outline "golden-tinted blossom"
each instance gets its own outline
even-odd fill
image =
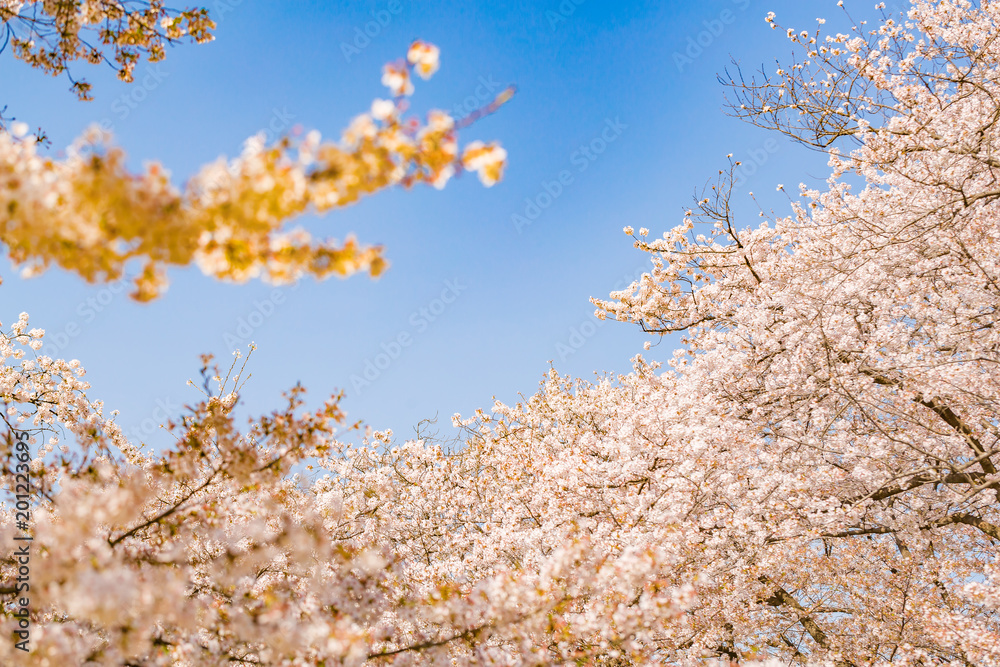
[[[52,264],[76,273],[92,283],[119,279],[130,260],[141,264],[132,296],[140,300],[154,299],[167,288],[166,268],[195,264],[208,276],[239,282],[256,278],[284,284],[309,274],[319,279],[365,271],[377,276],[387,265],[381,247],[362,244],[351,235],[342,241],[314,238],[302,229],[286,229],[287,222],[309,211],[326,212],[392,186],[426,183],[440,189],[455,173],[460,162],[454,120],[442,111],[431,111],[425,124],[403,117],[395,101],[376,99],[370,112],[352,119],[339,141],[323,140],[317,132],[285,137],[267,146],[262,136],[248,138],[241,156],[206,165],[181,188],[173,184],[166,170],[154,162],[138,173],[128,171],[124,152],[95,127],[68,149],[66,159],[47,158],[22,123],[13,123],[9,132],[0,132],[0,230],[0,239],[26,275],[34,275]],[[503,167],[502,149],[493,147],[489,157],[479,156],[481,179],[486,186],[495,183]],[[398,75],[409,81],[409,66],[402,65]],[[425,60],[430,45],[414,46]]]

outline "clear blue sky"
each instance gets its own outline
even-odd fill
[[[385,244],[392,268],[376,282],[362,276],[281,289],[282,304],[272,302],[272,286],[219,284],[192,270],[173,271],[167,295],[146,306],[57,270],[27,281],[1,267],[0,318],[7,326],[25,309],[64,357],[81,359],[93,391],[133,434],[199,396],[184,383],[197,374],[199,352],[212,352],[228,364],[234,338],[257,343],[243,405],[252,413],[277,406],[281,392],[300,380],[309,390],[310,404],[343,387],[349,416],[405,436],[419,420],[439,414],[446,426],[451,415],[533,394],[551,359],[562,373],[591,379],[594,372],[625,372],[646,338],[632,325],[610,322],[596,328],[589,296],[605,296],[641,272],[648,260],[621,231],[625,225],[649,227],[656,236],[678,223],[694,192],[726,164],[726,153],[755,165],[738,203],[748,224],[757,216],[745,193],[753,189],[768,206],[788,208],[774,187],[825,177],[824,159],[723,114],[723,87],[714,78],[736,57],[750,70],[790,55],[783,35],[768,28],[763,15],[774,10],[783,24],[811,30],[815,16],[837,17],[836,3],[745,0],[614,2],[594,0],[368,2],[213,0],[207,4],[219,21],[216,42],[174,48],[160,65],[141,64],[131,88],[90,65],[75,70],[95,84],[95,102],[76,102],[65,78],[48,78],[2,54],[0,68],[8,114],[47,129],[55,147],[63,147],[92,122],[108,121],[134,163],[158,159],[181,181],[207,161],[238,153],[243,139],[265,128],[301,124],[332,137],[385,90],[379,83],[381,65],[404,54],[413,38],[425,39],[441,46],[442,68],[430,82],[417,82],[414,109],[475,107],[477,91],[516,82],[519,92],[500,112],[465,130],[461,141],[500,139],[510,156],[504,181],[489,190],[467,176],[444,189],[395,190],[302,223],[315,232],[339,238],[354,231],[362,241]],[[548,189],[564,170],[573,178],[530,225],[517,230],[511,218]],[[367,44],[355,36],[380,15],[385,24]],[[392,359],[380,355],[400,334],[408,344]],[[581,145],[599,147],[608,140],[592,161],[579,152]],[[646,356],[666,358],[673,346],[667,342]],[[155,444],[166,440],[147,429],[144,438]],[[370,361],[369,384],[359,384]]]

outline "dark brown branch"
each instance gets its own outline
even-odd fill
[[[815,642],[825,649],[832,652],[834,648],[824,632],[806,611],[804,607],[788,592],[765,575],[760,575],[759,580],[763,583],[773,587],[772,596],[763,601],[772,606],[788,606],[799,612],[799,621]],[[845,658],[841,658],[833,663],[839,667],[857,667],[853,662]]]

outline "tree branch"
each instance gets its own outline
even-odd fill
[[[774,587],[774,593],[764,601],[771,606],[788,606],[799,612],[799,621],[812,638],[823,648],[831,652],[835,651],[827,636],[799,602],[788,592],[765,575],[760,575],[759,580],[765,584]],[[857,667],[853,662],[845,658],[841,658],[833,663],[839,667]]]

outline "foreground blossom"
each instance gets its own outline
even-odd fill
[[[23,123],[12,123],[8,132],[0,132],[0,231],[0,240],[26,276],[35,274],[54,264],[94,283],[117,280],[131,260],[141,263],[132,297],[143,301],[158,297],[167,287],[166,267],[195,264],[208,276],[240,282],[256,278],[283,285],[307,274],[317,278],[366,271],[377,277],[387,265],[380,246],[364,246],[349,235],[345,241],[317,239],[303,229],[285,229],[287,221],[308,212],[323,212],[350,204],[362,197],[398,184],[406,188],[422,182],[441,189],[461,165],[454,119],[443,112],[432,111],[426,124],[402,116],[402,102],[376,99],[371,112],[355,117],[339,141],[325,140],[315,131],[265,145],[263,135],[249,138],[240,157],[204,166],[182,189],[172,184],[168,171],[154,162],[138,174],[127,170],[125,153],[103,132],[93,128],[69,148],[65,160],[46,157]],[[477,169],[485,186],[494,185],[502,171],[505,155],[497,145]],[[395,96],[399,76],[410,88],[409,65],[398,65],[385,80]],[[426,63],[432,46],[419,41],[412,47],[422,54],[416,63]]]

